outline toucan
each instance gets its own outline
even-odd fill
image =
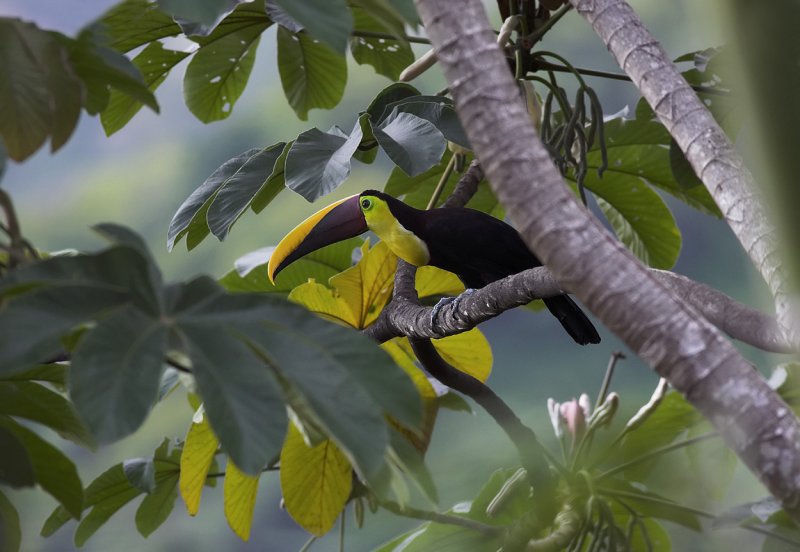
[[[320,210],[295,227],[276,247],[268,262],[268,275],[272,282],[279,272],[294,261],[317,249],[371,230],[399,257],[415,266],[431,265],[455,273],[468,289],[476,289],[505,277],[542,264],[527,247],[516,230],[504,222],[483,212],[467,208],[442,208],[427,210],[416,209],[389,195],[375,190],[367,190],[359,194],[342,199]],[[594,326],[574,301],[567,294],[544,299],[544,303],[573,339],[581,345],[600,342],[600,338]]]

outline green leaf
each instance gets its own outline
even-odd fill
[[[263,149],[253,148],[227,161],[213,172],[181,205],[169,225],[167,247],[171,250],[180,239],[195,229],[197,237],[193,246],[187,239],[187,245],[190,250],[201,241],[210,232],[209,221],[213,218],[215,230],[224,236],[223,230],[227,231],[246,207],[241,205],[247,195],[252,198],[259,192],[255,187],[261,181],[260,186],[269,185],[276,162],[275,155],[280,144]],[[222,197],[222,204],[211,211],[212,206],[221,190],[231,187]],[[229,210],[225,206],[233,206]]]
[[[326,282],[333,276],[353,266],[353,251],[362,245],[363,239],[355,237],[336,243],[315,251],[296,261],[282,271],[276,278],[275,285],[270,282],[267,273],[267,264],[274,247],[270,247],[251,252],[236,260],[234,269],[219,280],[220,284],[229,291],[239,292],[272,293],[288,294],[291,290],[311,279],[321,282]]]
[[[413,0],[388,0],[388,2],[405,20],[409,24],[415,27],[419,25],[420,21]]]
[[[233,322],[242,302],[234,300],[241,298],[248,302],[248,296],[233,297],[219,296],[216,301],[199,301],[195,308],[176,313],[181,335],[193,363],[198,389],[204,400],[205,409],[215,433],[228,453],[240,468],[250,474],[258,473],[268,460],[278,454],[285,433],[286,417],[280,388],[272,373],[243,343],[234,337],[231,327],[220,326],[220,322]],[[184,287],[184,293],[191,294],[198,285],[197,281]],[[230,315],[221,309],[229,310]]]
[[[685,432],[692,428],[702,420],[702,416],[676,391],[670,391],[665,396],[654,412],[640,425],[627,433],[615,450],[614,459],[615,463],[621,464],[648,453],[655,449],[668,445]],[[624,472],[626,477],[641,481],[645,479],[649,473],[653,461],[640,463]]]
[[[800,412],[800,363],[792,362],[778,365],[774,370],[770,377],[769,382],[770,386],[777,391],[780,396],[792,409],[796,414]]]
[[[0,118],[0,134],[3,138],[8,156],[17,161],[22,161],[36,151],[50,135],[52,150],[56,151],[69,139],[77,123],[81,105],[82,86],[69,62],[66,49],[49,33],[42,31],[32,24],[12,19],[0,20],[0,63],[5,68],[0,77],[0,104],[5,106]]]
[[[623,502],[642,516],[658,518],[676,523],[695,531],[702,531],[702,526],[697,515],[690,509],[686,508],[681,505],[648,490],[642,485],[635,486],[620,479],[614,478],[603,480],[603,488],[597,490],[600,495],[607,495],[615,500]]]
[[[721,439],[709,439],[689,446],[685,449],[689,459],[689,464],[698,489],[703,495],[721,502],[727,494],[735,473],[738,463],[736,455],[724,443]],[[689,429],[687,439],[712,432],[713,428],[710,424],[703,422]]]
[[[302,196],[310,202],[337,189],[349,177],[351,166],[351,159],[361,141],[362,135],[360,124],[356,124],[348,137],[336,127],[326,134],[315,127],[302,133],[297,137],[288,153],[286,161],[286,186]]]
[[[145,493],[152,493],[156,486],[155,473],[155,467],[152,458],[136,458],[125,460],[122,465],[124,473],[131,485]]]
[[[352,482],[352,468],[346,457],[333,441],[327,440],[312,447],[305,443],[301,433],[294,424],[290,424],[280,458],[280,475],[281,489],[287,511],[302,528],[314,535],[321,536],[328,532],[344,509],[351,492]]]
[[[250,206],[255,213],[260,213],[285,187],[285,165],[287,156],[290,149],[294,142],[292,141],[285,144],[273,167],[272,172],[267,179],[265,183],[252,199]]]
[[[348,39],[353,28],[353,19],[345,0],[306,0],[302,2],[291,0],[276,0],[277,4],[290,16],[301,25],[316,39],[323,42],[334,51],[344,53]]]
[[[28,487],[33,486],[36,482],[36,476],[33,461],[26,447],[11,430],[0,425],[0,445],[4,453],[0,457],[0,483],[14,487]]]
[[[124,53],[146,44],[155,42],[160,39],[181,34],[181,29],[169,15],[160,10],[158,4],[149,0],[124,0],[105,12],[97,22],[102,26],[109,40],[109,47]]]
[[[280,142],[267,148],[257,150],[250,150],[241,156],[247,158],[236,171],[224,180],[208,210],[206,218],[211,231],[218,239],[223,240],[232,226],[244,212],[253,200],[265,187],[269,186],[277,160],[284,150],[285,143]],[[274,197],[283,186],[272,192]]]
[[[406,112],[392,112],[378,127],[373,126],[373,131],[378,142],[394,163],[410,176],[414,176],[426,171],[440,161],[445,148],[445,141],[443,135],[433,124],[426,120]]]
[[[80,519],[83,507],[83,487],[75,465],[57,448],[29,429],[4,416],[0,416],[0,429],[11,434],[22,444],[28,455],[36,481],[44,490],[58,500],[73,518]],[[3,457],[5,458],[9,449],[3,446]]]
[[[335,107],[342,98],[347,78],[347,67],[345,58],[305,33],[293,34],[281,27],[277,30],[278,52],[278,67],[284,92],[289,103],[301,120],[307,120],[309,110],[313,108],[329,109]],[[289,2],[293,5],[300,5],[303,3]]]
[[[71,403],[61,395],[40,384],[27,381],[6,381],[0,383],[0,414],[18,417],[39,423],[48,427],[55,431],[61,436],[83,446],[94,447],[94,442],[86,427],[78,417]]]
[[[285,28],[293,33],[298,33],[304,30],[304,26],[292,17],[282,8],[277,4],[275,0],[267,0],[266,2],[265,9],[268,16],[273,22]]]
[[[452,100],[439,96],[415,96],[401,99],[387,105],[384,109],[380,119],[382,123],[393,116],[394,112],[411,114],[430,122],[443,134],[445,138],[467,149],[471,148],[467,137],[453,106]]]
[[[202,46],[193,57],[188,66],[184,78],[184,95],[187,107],[200,120],[205,123],[227,118],[246,85],[255,60],[255,56],[260,36],[272,23],[265,17],[261,20],[253,19],[251,23],[232,32],[228,29],[221,26],[200,42]]]
[[[191,53],[187,52],[165,49],[160,42],[152,42],[133,59],[133,63],[142,74],[145,84],[152,93],[162,84],[171,69]],[[108,105],[102,113],[100,119],[107,137],[111,135],[125,126],[143,106],[142,102],[117,90],[112,90]]]
[[[690,206],[705,213],[721,217],[721,213],[704,185],[686,189],[675,180],[670,163],[668,147],[671,139],[665,128],[658,121],[644,120],[628,120],[619,118],[605,123],[605,138],[608,157],[608,166],[602,174],[606,186],[613,186],[618,182],[632,181],[630,179],[642,180],[669,193]],[[597,170],[601,167],[602,157],[597,143],[587,154],[587,189],[589,186],[588,181],[598,181]]]
[[[2,491],[0,491],[0,548],[6,552],[19,552],[21,543],[21,532],[19,515],[15,507]]]
[[[145,84],[139,71],[128,58],[116,51],[105,46],[105,39],[102,27],[90,26],[82,31],[75,40],[61,36],[61,41],[67,47],[73,68],[82,81],[86,91],[84,107],[91,114],[97,114],[107,107],[110,97],[110,89],[116,89],[158,112],[159,106],[152,93]]]
[[[63,386],[66,382],[66,378],[67,366],[63,364],[54,363],[50,364],[41,365],[26,371],[7,375],[0,377],[0,381],[43,381],[58,386]]]
[[[471,504],[469,511],[469,518],[486,523],[500,525],[508,525],[521,517],[532,508],[527,485],[523,484],[512,488],[507,496],[503,500],[502,505],[495,506],[495,510],[490,514],[488,509],[508,481],[517,476],[518,470],[513,467],[495,470],[481,489]]]
[[[383,115],[387,106],[407,98],[420,95],[419,90],[410,84],[402,82],[392,84],[381,90],[368,106],[366,113],[370,116],[371,120],[378,122],[382,120]]]
[[[143,537],[147,537],[151,534],[166,521],[173,509],[178,495],[178,471],[160,473],[156,478],[156,485],[153,491],[144,498],[136,511],[135,520],[137,529]]]
[[[160,379],[164,366],[168,332],[166,326],[158,320],[149,317],[134,307],[125,307],[102,321],[84,337],[73,355],[72,371],[70,377],[70,393],[75,405],[99,442],[105,443],[114,441],[130,434],[140,426],[149,412],[157,396]]]
[[[350,40],[350,47],[354,60],[361,65],[367,64],[372,65],[376,72],[394,81],[398,79],[401,72],[414,61],[414,54],[409,44],[401,40],[381,39],[353,36]],[[360,31],[385,32],[385,26],[373,17],[363,8],[353,8],[352,12],[355,18],[355,29]],[[402,29],[402,22],[399,27]]]
[[[85,491],[85,508],[92,507],[91,511],[83,517],[77,527],[74,537],[74,542],[77,547],[81,547],[111,516],[142,493],[139,489],[132,486],[125,475],[122,464],[117,464],[107,470],[92,482]],[[56,530],[49,526],[48,529]]]
[[[438,495],[433,478],[425,463],[421,452],[408,440],[407,436],[402,433],[394,426],[390,432],[390,440],[391,446],[388,454],[391,463],[397,466],[402,474],[411,476],[418,487],[432,503],[438,503]]]
[[[684,189],[688,190],[698,186],[703,186],[702,182],[697,176],[683,153],[680,149],[676,141],[671,139],[669,149],[669,157],[671,169],[676,182]]]
[[[715,518],[712,527],[716,529],[734,526],[740,526],[755,522],[767,522],[772,515],[782,510],[781,504],[773,497],[769,496],[760,500],[737,505],[725,511]]]
[[[588,188],[597,195],[597,203],[619,239],[644,263],[655,268],[666,269],[672,268],[677,260],[681,249],[681,234],[671,212],[658,194],[636,178],[625,179],[624,184],[619,177],[613,186],[602,180],[591,184],[585,183]]]

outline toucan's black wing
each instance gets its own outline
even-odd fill
[[[505,277],[542,264],[529,250],[513,227],[487,214],[467,208],[448,208],[432,210],[425,213],[424,230],[418,234],[428,246],[431,258],[429,264],[453,272],[470,288],[479,288]],[[593,325],[580,308],[569,296],[564,295],[543,300],[548,309],[559,321],[572,338],[581,345],[600,342],[600,338]]]
[[[541,264],[525,245],[516,230],[504,222],[482,212],[466,208],[449,208],[432,210],[425,213],[424,235],[419,235],[428,246],[431,257],[430,264],[456,273],[468,287],[477,288],[507,276]]]

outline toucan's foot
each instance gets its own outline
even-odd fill
[[[462,300],[475,292],[475,289],[469,288],[456,297],[445,297],[439,300],[433,308],[431,312],[431,325],[436,330],[438,326],[437,322],[439,313],[442,308],[450,303],[454,303],[453,308],[453,312],[457,312],[461,301]]]

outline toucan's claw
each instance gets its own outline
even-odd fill
[[[437,332],[439,329],[437,320],[440,312],[443,307],[453,302],[453,309],[452,307],[453,316],[451,317],[456,318],[460,303],[464,298],[473,294],[476,290],[471,288],[470,287],[456,297],[444,297],[437,302],[432,309],[431,314],[431,321],[432,329]]]

